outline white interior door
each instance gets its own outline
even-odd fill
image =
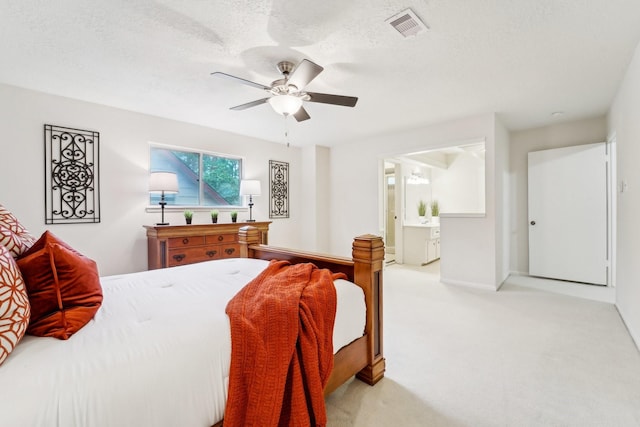
[[[533,152],[528,153],[528,205],[529,227],[529,271],[530,275],[571,281],[603,285],[607,285],[607,172],[605,143],[599,143]]]

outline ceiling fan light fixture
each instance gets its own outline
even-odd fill
[[[303,104],[303,100],[299,97],[291,95],[284,94],[282,95],[278,95],[271,97],[268,101],[271,106],[278,114],[285,115],[291,115],[297,112]]]

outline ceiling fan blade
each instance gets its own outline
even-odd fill
[[[265,98],[261,99],[233,107],[229,109],[236,111],[243,110],[256,106],[266,103],[270,97]]]
[[[306,110],[301,106],[297,112],[293,114],[294,118],[299,122],[310,119],[310,117]]]
[[[308,60],[304,59],[298,65],[293,71],[289,77],[288,84],[296,86],[300,90],[301,90],[323,71],[324,68]]]
[[[322,93],[306,92],[310,99],[307,101],[312,102],[330,104],[343,106],[350,107],[354,107],[358,101],[357,97],[327,94]]]
[[[245,79],[224,73],[220,72],[212,72],[211,75],[240,83],[264,90],[269,91],[271,88],[258,83],[253,82]]]

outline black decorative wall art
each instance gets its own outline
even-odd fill
[[[269,218],[289,218],[289,165],[288,163],[271,160],[269,161],[270,179],[270,189],[269,193],[270,203],[270,209]]]
[[[45,151],[45,224],[80,223],[100,223],[99,185],[99,132],[76,129],[50,125],[44,125]]]

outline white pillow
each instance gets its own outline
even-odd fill
[[[13,257],[7,248],[0,245],[0,366],[25,334],[29,322],[30,314],[30,307],[25,285],[19,269]]]

